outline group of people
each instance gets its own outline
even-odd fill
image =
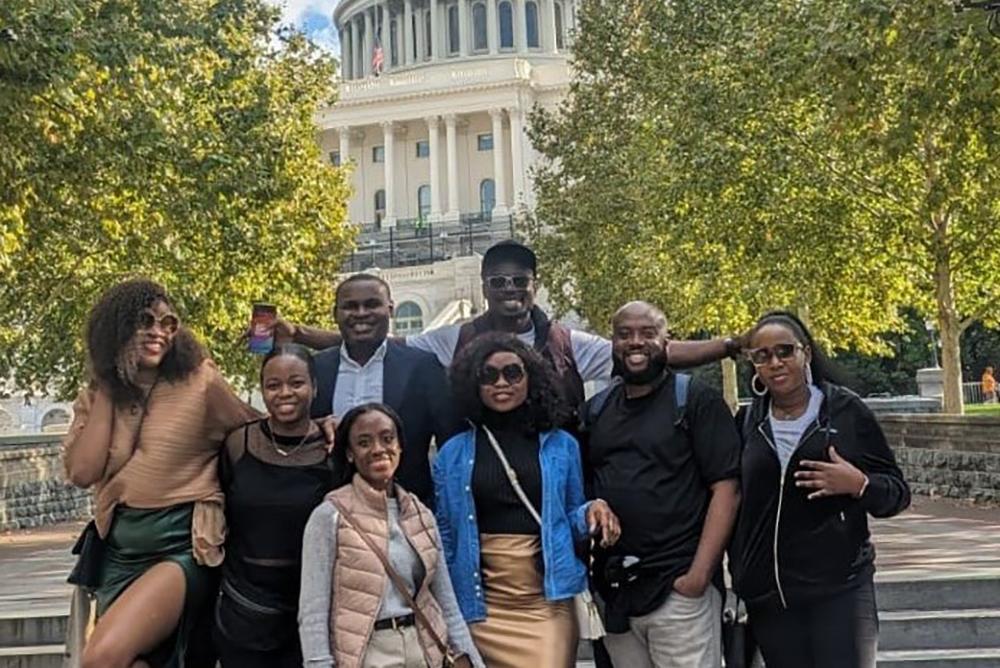
[[[86,340],[92,382],[80,395],[64,448],[69,480],[95,490],[94,529],[102,544],[93,592],[98,618],[81,657],[85,668],[294,666],[564,668],[574,665],[589,591],[598,595],[606,633],[594,652],[599,666],[719,668],[722,662],[723,556],[768,668],[873,668],[878,635],[867,516],[888,517],[907,507],[910,493],[878,424],[861,399],[837,383],[805,325],[789,312],[767,313],[744,338],[671,342],[664,313],[647,302],[628,303],[614,315],[611,340],[566,327],[534,304],[537,259],[528,246],[504,241],[488,250],[481,265],[486,312],[472,321],[402,339],[389,336],[393,305],[389,285],[376,275],[356,274],[339,283],[334,304],[335,333],[278,321],[274,349],[261,362],[260,380],[266,415],[239,400],[181,320],[173,300],[154,282],[133,279],[111,288],[92,310]],[[744,356],[753,368],[754,401],[734,416],[718,391],[677,370],[728,356]],[[586,400],[586,381],[605,381],[608,387]]]

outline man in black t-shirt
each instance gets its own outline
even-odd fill
[[[694,380],[686,388],[686,398],[675,396],[681,387],[668,367],[665,352],[666,320],[662,312],[647,303],[635,302],[622,307],[613,320],[613,354],[615,370],[624,382],[613,390],[589,429],[588,459],[594,496],[605,499],[621,520],[621,540],[610,551],[596,555],[596,585],[606,603],[607,648],[615,665],[631,668],[718,668],[721,663],[721,611],[722,603],[721,558],[735,520],[739,502],[739,437],[732,415],[719,392]]]

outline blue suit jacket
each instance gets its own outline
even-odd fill
[[[444,370],[435,355],[389,340],[383,364],[383,402],[398,413],[403,423],[403,451],[396,477],[398,483],[433,509],[434,493],[428,456],[432,436],[439,446],[463,428],[454,412],[452,398]],[[331,415],[340,361],[340,345],[315,353],[318,391],[310,412],[314,418]]]

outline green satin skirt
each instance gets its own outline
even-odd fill
[[[186,585],[185,603],[180,622],[174,633],[150,653],[142,657],[155,668],[183,668],[188,639],[193,623],[213,592],[216,577],[215,570],[197,565],[192,552],[191,527],[194,504],[184,504],[162,509],[137,509],[120,506],[116,508],[111,529],[106,539],[106,548],[101,583],[95,590],[97,616],[100,617],[129,586],[149,569],[162,562],[172,562],[178,564],[184,573]]]

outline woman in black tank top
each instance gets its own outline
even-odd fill
[[[309,516],[331,487],[331,467],[323,431],[309,417],[309,408],[316,391],[313,359],[306,349],[292,344],[278,347],[263,360],[261,372],[262,395],[270,417],[249,423],[228,435],[220,463],[220,476],[225,497],[228,531],[220,591],[215,610],[214,640],[223,668],[291,668],[303,665],[297,627],[302,537]]]

